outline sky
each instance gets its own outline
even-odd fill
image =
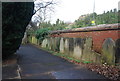
[[[60,5],[59,3],[55,8],[55,11],[53,15],[52,15],[50,20],[51,20],[52,23],[56,23],[55,22],[58,18],[63,21],[66,22],[73,22],[79,18],[79,16],[86,14],[93,13],[93,10],[94,0],[59,0]],[[98,14],[100,14],[104,12],[104,11],[108,11],[115,8],[119,9],[118,8],[118,3],[120,0],[95,0],[95,12]]]

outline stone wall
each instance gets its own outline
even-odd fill
[[[55,31],[51,32],[51,33],[50,37],[43,40],[41,46],[41,47],[53,50],[61,53],[73,58],[77,59],[81,61],[87,61],[99,64],[106,63],[112,65],[116,63],[120,63],[120,32],[118,24],[110,24],[108,25],[102,25],[91,27],[79,28],[68,30]]]

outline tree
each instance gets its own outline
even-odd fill
[[[34,4],[35,2],[35,5],[34,10],[35,8],[34,13],[32,20],[33,18],[32,23],[36,23],[35,22],[38,24],[42,24],[41,23],[46,21],[47,20],[50,15],[51,17],[51,13],[54,12],[54,6],[58,3],[54,1],[56,0],[46,0],[48,1],[42,0],[35,0]],[[30,24],[31,24],[31,23],[30,22]]]
[[[114,10],[114,13],[118,12],[117,11],[116,7]]]
[[[61,22],[60,21],[58,18],[56,21],[56,25],[57,25]]]
[[[118,20],[119,18],[118,19],[119,15],[118,17],[119,11],[116,10],[118,9],[114,9],[109,11],[105,12],[105,10],[103,14],[96,15],[98,14],[94,13],[88,15],[84,15],[80,16],[78,20],[76,20],[74,25],[73,26],[74,28],[81,27],[91,26],[91,21],[94,20],[95,20],[96,25],[103,24],[110,24],[117,23],[120,21]],[[94,14],[94,19],[93,17]]]
[[[33,14],[34,7],[34,3],[32,2],[13,2],[9,3],[7,2],[3,2],[2,5],[2,58],[4,59],[14,54],[18,48],[19,48],[22,41],[22,39],[24,35],[24,33],[28,24],[29,24],[29,20],[30,21]]]
[[[26,30],[26,34],[24,35],[27,35],[23,37],[27,37],[25,39],[28,37],[26,36],[30,36],[30,33],[32,35],[34,31],[35,31],[40,28],[43,28],[44,22],[46,22],[46,21],[50,15],[54,10],[54,6],[57,4],[56,0],[34,0],[34,6],[35,4],[34,9],[34,11],[33,16]]]

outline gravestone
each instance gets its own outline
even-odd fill
[[[116,64],[115,63],[115,43],[111,38],[107,38],[103,43],[102,48],[102,55],[103,53],[102,58],[102,62],[105,63],[112,65]]]

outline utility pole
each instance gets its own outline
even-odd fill
[[[95,0],[94,0],[93,9],[93,14],[95,11]],[[94,16],[93,15],[93,17],[94,17]]]
[[[95,13],[94,15],[95,11],[95,0],[94,0],[93,9],[93,20],[91,21],[92,25],[95,25]]]

